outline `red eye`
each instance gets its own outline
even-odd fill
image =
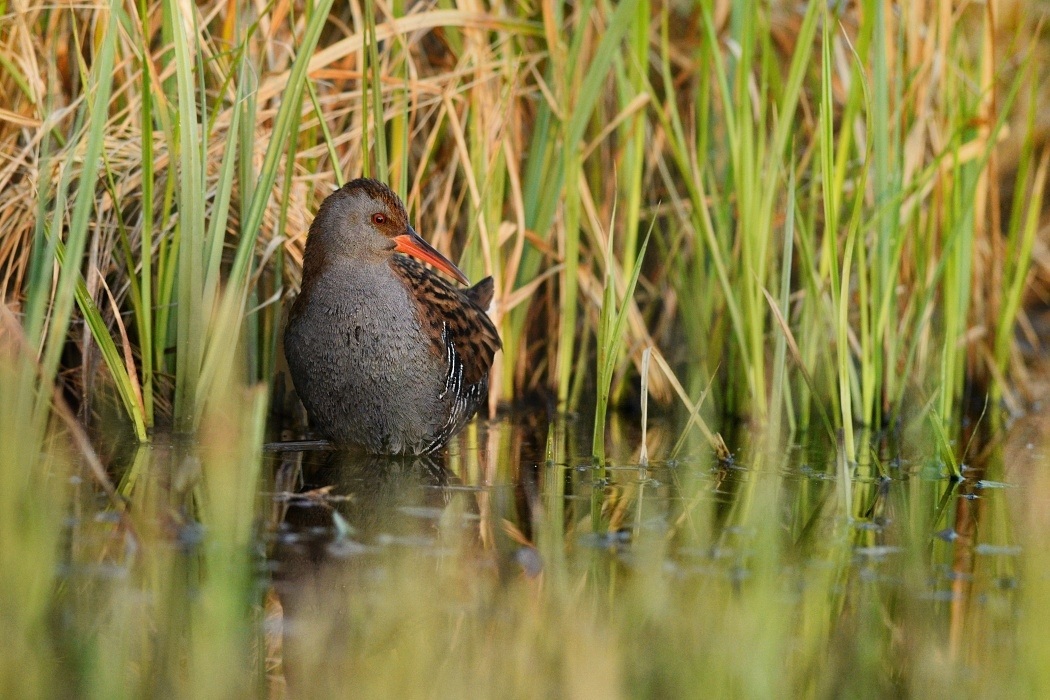
[[[386,218],[384,214],[380,213],[375,213],[372,217],[373,223],[377,225],[381,225],[386,222]]]

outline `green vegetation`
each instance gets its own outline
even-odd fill
[[[537,695],[728,695],[1047,694],[1045,588],[1044,515],[997,482],[1014,480],[993,448],[982,453],[982,489],[963,469],[977,451],[961,420],[969,404],[987,406],[981,429],[998,430],[1022,361],[1015,335],[1033,265],[1050,153],[1038,140],[1047,51],[1028,3],[655,3],[639,0],[477,6],[467,3],[199,2],[132,0],[90,5],[0,3],[0,441],[0,617],[13,642],[0,667],[0,694],[237,696],[279,688],[280,662],[268,662],[257,542],[280,519],[260,453],[279,370],[282,312],[296,288],[309,218],[332,186],[364,173],[385,179],[405,198],[418,229],[474,277],[495,277],[495,318],[505,344],[491,383],[493,403],[548,394],[567,412],[596,405],[592,443],[580,451],[556,422],[526,515],[508,506],[505,490],[531,473],[509,431],[469,432],[485,449],[454,449],[449,466],[478,492],[451,492],[432,558],[385,549],[375,557],[397,583],[368,589],[370,604],[346,620],[357,647],[305,678],[345,694],[344,671],[372,695],[397,691]],[[671,448],[654,424],[643,456],[688,458],[642,473],[618,405],[635,405],[641,368],[649,414],[689,415]],[[741,473],[698,458],[741,424]],[[508,575],[506,563],[523,545],[545,562],[541,576]],[[308,657],[325,653],[332,630],[317,622],[303,638]],[[356,608],[339,586],[318,586],[332,595],[317,604]],[[927,583],[948,571],[967,578],[948,592]],[[615,532],[631,535],[630,557],[619,551]]]

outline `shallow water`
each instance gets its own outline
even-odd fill
[[[215,652],[179,641],[183,625],[238,629],[244,662],[273,694],[444,695],[563,696],[576,677],[613,695],[693,694],[712,685],[722,694],[750,696],[790,692],[809,696],[941,694],[959,683],[970,692],[1039,685],[1045,645],[1031,643],[1050,620],[1033,605],[1050,587],[1042,529],[1046,525],[1045,466],[1038,443],[991,450],[954,482],[944,464],[911,441],[874,440],[860,465],[846,461],[838,446],[817,434],[804,441],[761,450],[762,436],[743,427],[727,438],[734,459],[719,463],[700,439],[691,437],[672,461],[682,423],[667,419],[647,426],[648,462],[642,463],[638,421],[618,415],[610,423],[610,458],[601,466],[589,455],[590,420],[528,414],[474,426],[437,458],[363,458],[322,450],[267,452],[259,479],[254,534],[246,530],[250,586],[214,573],[227,556],[238,559],[237,538],[226,541],[221,512],[204,518],[211,496],[201,490],[201,458],[195,445],[159,445],[135,452],[117,474],[137,474],[130,525],[117,518],[85,477],[73,515],[67,522],[71,553],[60,574],[77,599],[102,601],[138,626],[160,635],[129,651],[128,670],[145,691],[172,687],[157,677],[158,641],[206,664]],[[228,597],[226,623],[209,606],[210,594]],[[94,606],[71,616],[90,627]],[[129,549],[126,532],[134,527],[137,543]]]
[[[458,568],[461,575],[493,578],[497,587],[542,579],[551,572],[616,600],[616,590],[634,579],[656,575],[668,585],[690,591],[708,591],[713,600],[740,595],[754,578],[773,582],[760,601],[788,614],[788,625],[821,625],[832,639],[845,633],[883,650],[887,662],[918,649],[934,649],[946,659],[963,657],[967,636],[980,630],[985,648],[1007,648],[1014,640],[1025,540],[1010,524],[1027,493],[993,469],[966,468],[963,481],[953,481],[939,460],[886,446],[865,464],[847,464],[826,440],[763,453],[742,442],[753,436],[741,430],[732,463],[716,463],[705,447],[695,445],[678,459],[638,462],[637,448],[619,449],[602,471],[584,451],[587,420],[549,423],[534,416],[527,420],[498,420],[452,448],[443,460],[352,459],[335,453],[285,453],[273,457],[278,486],[269,542],[276,590],[283,609],[286,651],[312,623],[297,624],[303,597],[318,605],[317,592],[334,581],[355,600],[384,594],[406,556]],[[862,649],[828,649],[823,656],[851,664]],[[324,615],[352,627],[354,612],[326,606]],[[668,426],[656,425],[652,456],[667,452],[670,441],[659,436]],[[619,425],[619,446],[639,444],[633,426]],[[888,677],[884,689],[899,689],[914,682]],[[805,645],[806,631],[787,632]]]

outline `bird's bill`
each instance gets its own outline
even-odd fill
[[[410,255],[430,264],[453,277],[464,285],[470,285],[469,280],[461,270],[437,250],[418,235],[413,229],[409,228],[408,233],[393,237],[396,251]]]

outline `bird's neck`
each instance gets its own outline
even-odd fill
[[[311,299],[326,307],[344,306],[348,303],[355,304],[367,299],[374,303],[390,303],[399,305],[407,302],[407,291],[393,273],[388,259],[367,259],[353,258],[337,255],[307,256],[300,294],[303,306]]]

